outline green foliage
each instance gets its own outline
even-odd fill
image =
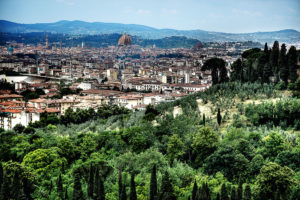
[[[292,187],[295,183],[295,179],[293,178],[294,174],[294,171],[287,167],[282,167],[279,165],[275,163],[271,162],[269,162],[261,168],[260,173],[257,177],[257,181],[256,183],[258,187],[258,193],[260,198],[263,199],[273,199],[275,198],[274,191],[278,191],[279,193],[280,198],[286,199]]]
[[[62,163],[66,162],[66,159],[60,157],[58,152],[58,148],[51,148],[49,149],[37,149],[27,154],[24,158],[22,164],[27,167],[33,170],[42,177],[47,178],[45,177],[50,177],[52,173],[56,170],[61,168],[62,164]]]
[[[210,127],[204,127],[199,130],[199,131],[193,138],[192,146],[193,150],[193,152],[195,155],[195,161],[198,166],[201,165],[205,158],[212,154],[216,149],[218,144],[218,139],[219,137],[217,133],[213,131]]]
[[[153,165],[153,168],[151,174],[150,185],[149,196],[149,200],[155,200],[157,197],[157,184],[156,169],[156,165]]]

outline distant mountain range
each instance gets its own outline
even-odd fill
[[[188,38],[196,39],[205,42],[244,41],[252,41],[264,43],[265,42],[272,43],[276,40],[287,43],[300,43],[300,32],[292,29],[287,29],[278,31],[268,32],[240,33],[236,34],[232,33],[215,32],[200,30],[186,30],[164,29],[158,29],[147,26],[132,24],[109,23],[97,22],[89,23],[91,22],[77,21],[67,21],[65,20],[52,23],[20,24],[4,20],[0,20],[0,32],[17,33],[44,32],[74,34],[74,35],[83,34],[93,35],[98,34],[106,34],[127,32],[128,34],[138,36],[147,39],[158,39],[173,36],[184,36]]]

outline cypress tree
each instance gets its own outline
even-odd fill
[[[136,188],[135,183],[135,179],[134,181],[135,176],[132,172],[131,176],[131,180],[130,195],[130,200],[137,200]]]
[[[221,199],[224,200],[229,200],[229,198],[225,183],[222,184],[221,193]]]
[[[61,173],[60,173],[57,180],[57,192],[60,198],[63,199],[63,184],[62,180]]]
[[[288,52],[288,58],[289,74],[289,78],[292,83],[294,83],[297,79],[298,75],[297,74],[297,52],[295,47],[293,46],[291,46]]]
[[[127,200],[126,188],[125,184],[122,184],[122,187],[121,196],[120,200]]]
[[[176,196],[174,194],[174,190],[170,181],[168,172],[166,171],[162,179],[162,183],[161,190],[160,198],[158,199],[163,200],[176,200]]]
[[[250,196],[252,196],[251,191],[251,189],[249,185],[247,184],[245,188],[244,195],[244,199],[242,200],[251,200],[252,197]]]
[[[243,197],[243,187],[241,182],[239,182],[237,193],[237,195],[238,199],[242,199]]]
[[[89,172],[88,186],[87,191],[88,189],[87,193],[89,198],[92,198],[93,197],[94,183],[94,168],[91,164]]]
[[[278,82],[279,76],[278,77],[279,73],[279,68],[278,64],[279,54],[279,45],[278,41],[275,41],[273,45],[270,57],[270,61],[273,71],[273,73],[275,77],[275,82]]]
[[[200,193],[199,198],[199,200],[208,200],[212,199],[210,197],[210,191],[208,186],[207,183],[203,183],[201,189],[200,191],[199,189],[199,195]]]
[[[195,179],[194,184],[192,192],[192,200],[196,200],[197,190],[198,192],[198,187],[196,181]]]
[[[155,200],[157,196],[157,185],[156,170],[156,165],[154,165],[152,169],[150,184],[150,189],[149,194],[150,198],[148,199],[152,200]]]
[[[123,189],[122,182],[122,172],[120,166],[119,168],[118,180],[119,194],[119,199],[121,199],[122,189]]]
[[[66,187],[65,192],[64,199],[67,200],[69,200],[68,191]]]
[[[269,83],[270,79],[270,76],[272,76],[272,68],[270,63],[268,61],[264,66],[263,71],[263,75],[262,82],[267,83]]]
[[[265,43],[264,48],[264,52],[268,57],[269,51],[269,49],[267,43]]]
[[[233,185],[231,193],[231,200],[238,200],[237,195],[236,189]]]
[[[217,121],[220,127],[222,118],[220,111],[220,108],[218,108],[217,119]]]
[[[105,193],[103,180],[100,176],[100,172],[99,172],[98,168],[96,168],[95,173],[94,188],[94,192],[96,196],[96,200],[105,200]]]
[[[204,127],[206,125],[205,112],[203,115],[203,121]]]
[[[74,174],[74,181],[73,196],[72,200],[82,200],[83,198],[83,194],[81,184],[81,176],[79,171],[76,171]]]
[[[7,200],[11,198],[11,196],[10,191],[11,191],[9,186],[9,182],[8,178],[4,176],[2,186],[0,193],[0,199],[3,200]]]
[[[217,193],[216,200],[220,200],[220,195],[221,194]]]
[[[287,46],[283,43],[281,46],[279,58],[279,61],[280,77],[285,83],[287,86],[289,74],[289,68],[288,66],[286,52],[287,52],[286,47]]]
[[[2,163],[0,163],[0,190],[1,192],[1,188],[3,181],[3,170]]]

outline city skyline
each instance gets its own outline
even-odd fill
[[[246,0],[241,1],[229,0],[219,1],[215,0],[208,2],[202,1],[188,0],[184,2],[179,0],[171,1],[142,1],[133,0],[125,1],[121,0],[103,1],[88,0],[83,2],[78,0],[47,0],[43,1],[27,0],[22,1],[10,0],[0,0],[0,19],[7,20],[19,23],[43,23],[54,22],[62,20],[78,20],[90,22],[105,22],[131,24],[137,24],[159,28],[167,28],[183,30],[191,30],[198,29],[212,31],[234,33],[244,33],[264,31],[273,31],[285,29],[291,29],[300,30],[300,1],[294,0],[285,1],[281,0],[270,1],[272,0],[261,1],[257,0],[252,1]]]

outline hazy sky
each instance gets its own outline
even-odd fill
[[[21,23],[53,22],[61,20],[81,20],[91,22],[111,22],[131,24],[138,24],[150,26],[158,28],[192,29],[199,29],[213,31],[231,32],[235,33],[263,31],[271,31],[283,29],[295,29],[300,31],[300,0],[0,0],[0,19],[8,20]]]

